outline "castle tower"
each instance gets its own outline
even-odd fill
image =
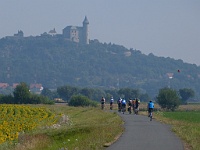
[[[86,16],[85,17],[85,18],[83,22],[83,28],[82,39],[83,39],[82,43],[85,44],[89,44],[89,29],[88,28],[89,22]]]

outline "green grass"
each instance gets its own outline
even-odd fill
[[[67,127],[47,134],[53,139],[54,143],[52,146],[52,148],[48,148],[48,150],[59,148],[63,148],[62,147],[74,150],[76,148],[84,150],[97,149],[104,149],[103,145],[106,143],[110,142],[119,134],[123,131],[121,118],[115,113],[113,113],[102,111],[98,108],[94,108],[90,107],[86,108],[78,107],[68,107],[65,111],[67,112],[65,112],[69,117],[71,121],[71,125]]]
[[[199,112],[189,111],[187,112],[165,112],[163,113],[164,117],[176,120],[183,121],[191,123],[200,123],[200,110]]]
[[[65,123],[60,123],[60,127],[55,129],[51,128],[41,128],[27,134],[21,135],[21,141],[19,140],[20,144],[11,148],[8,148],[11,146],[7,146],[7,149],[11,150],[42,150],[58,150],[65,149],[72,150],[76,149],[83,150],[88,150],[99,149],[97,150],[105,149],[104,145],[113,141],[117,136],[123,132],[123,122],[119,116],[115,113],[108,111],[101,111],[100,107],[96,108],[92,107],[71,107],[64,105],[44,105],[57,114],[63,114],[68,117],[68,121]]]
[[[200,111],[180,111],[176,112],[160,112],[156,113],[156,118],[161,121],[165,123],[173,125],[172,126],[172,130],[184,141],[185,141],[185,147],[192,150],[200,150],[200,141],[199,143],[200,137]]]

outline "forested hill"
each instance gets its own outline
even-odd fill
[[[194,64],[185,63],[181,60],[176,60],[171,58],[157,57],[152,54],[146,55],[140,51],[132,49],[128,49],[122,46],[113,44],[101,43],[96,40],[90,41],[90,45],[81,45],[57,38],[26,37],[28,38],[2,38],[0,41],[0,57],[1,55],[0,64],[0,82],[12,84],[12,83],[25,82],[29,84],[34,83],[40,83],[47,88],[56,88],[60,86],[66,85],[97,88],[119,88],[126,87],[137,88],[153,97],[157,94],[159,89],[165,87],[169,86],[174,89],[187,88],[191,88],[195,91],[196,95],[200,95],[200,68]],[[173,79],[168,77],[173,74]]]

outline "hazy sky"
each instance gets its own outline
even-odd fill
[[[69,25],[82,26],[83,20],[86,14],[89,21],[89,33],[90,39],[98,39],[100,42],[113,43],[125,46],[127,48],[139,49],[142,53],[147,54],[152,53],[157,56],[169,57],[177,59],[181,59],[185,62],[200,65],[200,0],[0,0],[0,38],[7,36],[11,36],[21,30],[23,31],[25,36],[29,36],[31,35],[36,36],[55,28],[58,33],[62,33],[62,29]]]

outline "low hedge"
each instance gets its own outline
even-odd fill
[[[68,105],[71,106],[76,106],[74,107],[83,106],[81,107],[88,106],[97,107],[98,103],[95,101],[91,100],[87,97],[82,95],[75,95],[71,97],[69,102]]]

